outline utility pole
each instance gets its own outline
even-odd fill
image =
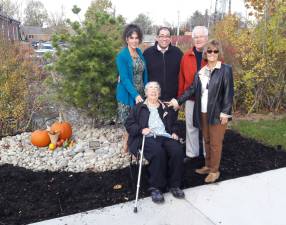
[[[176,47],[178,44],[179,37],[180,25],[180,12],[178,9],[177,14],[178,12],[178,18],[177,31],[177,36]]]
[[[229,12],[228,12],[230,15],[231,11],[231,0],[216,0],[215,3],[214,21],[215,24],[218,21],[216,20],[221,20],[223,19],[225,14],[226,14],[227,10],[228,9],[226,7],[228,2],[229,6],[229,10],[228,8]]]
[[[265,0],[265,4],[264,17],[264,30],[265,34],[264,38],[265,36],[265,41],[263,43],[263,54],[265,57],[265,45],[267,38],[266,36],[267,32],[267,27],[268,11],[268,0]]]
[[[214,24],[216,24],[217,16],[217,10],[218,0],[215,0],[215,6],[214,19]]]
[[[179,36],[180,22],[180,11],[176,12],[178,13],[178,17],[177,30],[177,36]]]
[[[211,0],[210,7],[209,15],[208,18],[208,22],[207,27],[209,31],[211,16],[212,18],[212,0]]]
[[[115,19],[116,15],[116,6],[114,6],[113,9],[113,16]]]

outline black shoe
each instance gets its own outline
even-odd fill
[[[173,196],[180,199],[183,199],[185,196],[184,192],[179,188],[177,187],[173,187],[175,188],[171,188],[169,189]]]
[[[151,197],[153,202],[156,203],[163,203],[164,201],[164,197],[162,193],[159,189],[152,187],[148,189],[151,193]]]

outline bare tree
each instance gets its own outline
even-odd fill
[[[142,13],[140,13],[132,23],[137,24],[142,30],[144,34],[152,34],[152,22],[150,18],[146,15]]]
[[[45,22],[47,22],[48,18],[48,14],[46,9],[41,1],[34,0],[30,0],[27,4],[27,5],[24,11],[25,16],[24,20],[24,24],[28,26],[38,26],[42,27]]]
[[[187,30],[191,30],[196,26],[207,26],[208,24],[208,20],[209,16],[208,13],[208,9],[207,11],[206,9],[205,14],[200,13],[202,12],[196,11],[194,12],[192,16],[188,19],[187,18],[186,24],[186,28]]]
[[[49,14],[48,21],[48,26],[53,32],[60,33],[64,33],[68,31],[67,22],[66,23],[67,17],[66,19],[65,12],[63,4],[61,7],[61,11],[57,12],[52,12]]]
[[[20,12],[21,5],[19,1],[15,0],[14,1],[8,0],[0,0],[0,12],[1,12],[6,15],[12,18],[19,20],[21,19],[21,10]]]

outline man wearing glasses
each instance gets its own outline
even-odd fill
[[[162,27],[157,30],[156,42],[154,46],[152,46],[145,50],[143,54],[146,62],[148,74],[148,81],[154,81],[158,82],[161,88],[161,94],[160,99],[163,101],[169,101],[173,98],[177,98],[178,86],[178,77],[180,69],[180,62],[183,54],[181,50],[175,46],[171,45],[171,36],[170,29],[166,27]]]
[[[193,82],[196,72],[200,70],[207,62],[202,59],[202,55],[203,49],[206,44],[208,40],[208,31],[206,27],[202,26],[195,26],[192,33],[193,44],[194,46],[186,52],[183,56],[181,63],[179,77],[178,98],[183,94],[185,90],[189,88]],[[199,129],[194,127],[193,124],[194,99],[190,99],[186,101],[185,106],[186,130],[186,159],[188,160],[199,156],[203,159],[203,152],[202,141],[200,147],[199,134]]]

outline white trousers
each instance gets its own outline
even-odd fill
[[[186,156],[189,157],[195,157],[199,156],[199,147],[200,149],[199,142],[199,129],[193,126],[193,117],[194,105],[194,101],[190,100],[187,100],[185,104],[185,110],[186,130]]]

